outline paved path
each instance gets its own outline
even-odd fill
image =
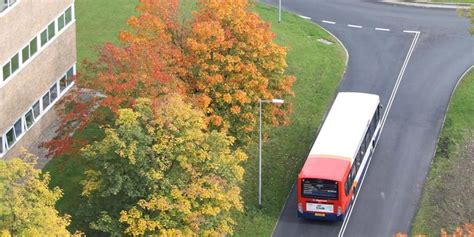
[[[327,29],[342,41],[350,54],[347,71],[338,90],[376,93],[380,95],[384,105],[386,120],[379,143],[350,216],[345,222],[329,223],[301,220],[296,217],[296,190],[292,190],[274,232],[273,236],[393,236],[397,231],[409,232],[412,219],[415,214],[423,183],[431,162],[452,91],[463,72],[474,63],[474,38],[468,34],[468,20],[457,17],[454,10],[417,8],[380,3],[376,1],[340,0],[283,0],[284,8],[309,18]],[[277,4],[277,0],[266,0],[272,4]]]

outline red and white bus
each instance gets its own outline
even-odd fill
[[[297,180],[297,196],[298,216],[302,218],[334,221],[343,220],[352,203],[360,185],[359,181],[362,179],[378,139],[381,127],[381,107],[379,95],[350,92],[341,92],[337,96],[323,124]]]

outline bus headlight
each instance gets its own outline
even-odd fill
[[[298,212],[303,213],[303,207],[302,203],[298,203]]]
[[[339,217],[342,213],[342,207],[340,206],[338,206],[337,210],[337,214]]]

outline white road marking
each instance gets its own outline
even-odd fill
[[[392,91],[391,96],[387,105],[387,107],[383,116],[380,133],[382,133],[384,126],[392,105],[400,84],[402,80],[407,66],[419,38],[420,32],[418,31],[403,31],[406,33],[414,33],[415,35],[409,50],[402,67],[393,90]],[[338,235],[338,237],[343,237],[345,231],[352,213],[353,208],[355,205],[358,197],[361,191],[363,183],[365,179],[367,171],[369,168],[372,158],[368,162],[367,167],[364,173],[364,175],[361,181],[360,186],[353,203],[345,219]],[[378,140],[376,144],[377,146]]]
[[[332,24],[336,24],[336,22],[324,20],[322,20],[323,23]]]
[[[311,20],[311,17],[306,16],[302,15],[298,15],[299,17],[307,20]]]
[[[380,31],[384,31],[389,32],[390,30],[391,29],[383,28],[375,28],[375,30]]]
[[[359,25],[355,25],[349,24],[346,26],[354,28],[363,28],[363,27]]]
[[[418,33],[419,35],[420,31],[406,30],[402,31],[405,33],[414,33],[414,34]]]

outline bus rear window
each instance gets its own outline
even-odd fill
[[[327,180],[319,179],[303,179],[302,182],[302,196],[307,198],[326,199],[332,199],[337,200],[338,198],[338,186],[336,181]]]

